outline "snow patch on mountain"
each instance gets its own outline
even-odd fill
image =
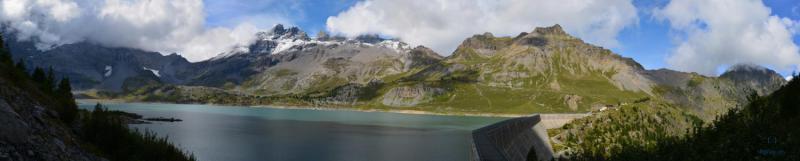
[[[288,51],[293,51],[307,45],[321,45],[325,46],[334,45],[341,45],[342,43],[343,42],[331,41],[307,40],[299,39],[279,39],[274,41],[278,42],[277,43],[276,47],[272,50],[271,54],[276,54]]]
[[[410,50],[411,50],[411,48],[408,44],[395,40],[385,40],[381,42],[377,45],[387,48],[392,49],[399,53],[406,52]]]
[[[106,65],[104,71],[105,69],[104,76],[107,77],[111,76],[111,75],[113,71],[113,67],[108,65]]]
[[[161,77],[160,73],[159,75],[159,70],[152,69],[145,67],[142,68],[145,70],[151,71],[154,75],[158,76],[156,77]]]

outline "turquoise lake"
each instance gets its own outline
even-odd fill
[[[260,108],[236,106],[195,105],[147,103],[102,103],[109,109],[135,113],[148,117],[172,117],[182,119],[182,122],[154,122],[150,124],[135,124],[130,127],[142,130],[149,130],[166,137],[180,148],[192,153],[201,161],[246,161],[269,160],[314,161],[457,161],[468,160],[472,130],[503,120],[505,118],[456,116],[421,115],[378,112],[337,111],[321,110]],[[78,102],[81,108],[91,109],[96,103],[82,100]]]

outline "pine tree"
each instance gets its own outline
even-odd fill
[[[55,88],[56,83],[55,82],[55,78],[54,74],[53,69],[52,67],[49,67],[47,73],[44,84],[43,83],[44,88],[43,90],[48,93],[52,93],[54,88]]]
[[[38,86],[41,91],[47,94],[51,94],[52,92],[52,83],[48,82],[49,78],[45,73],[45,72],[42,68],[36,67],[33,72],[31,76],[31,78],[36,85]]]
[[[3,41],[3,37],[4,36],[0,35],[0,63],[2,63],[13,64],[13,60],[11,55],[8,51],[6,47],[4,42]]]
[[[5,50],[4,48],[0,48],[0,63],[11,64],[13,64],[12,58],[11,57],[9,53],[8,55],[8,53],[3,50]]]
[[[98,112],[102,112],[103,110],[103,108],[101,104],[99,103],[97,103],[94,107],[93,113]]]
[[[71,99],[73,95],[72,96],[71,89],[72,91],[71,86],[69,79],[69,78],[64,77],[59,83],[58,87],[56,91],[57,94],[62,97],[66,97]]]
[[[71,86],[68,78],[63,78],[59,83],[55,93],[61,105],[61,109],[58,110],[59,114],[64,122],[70,123],[76,118],[78,111],[77,105],[71,92]]]
[[[31,79],[36,83],[39,84],[43,84],[45,82],[46,78],[44,71],[44,70],[38,67],[36,67],[31,75]]]
[[[26,69],[24,61],[25,60],[19,59],[15,65],[15,67],[19,70],[24,72],[25,70],[26,72]]]
[[[13,64],[12,56],[10,54],[4,47],[0,47],[0,63],[11,64]]]

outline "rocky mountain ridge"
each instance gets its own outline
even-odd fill
[[[175,101],[202,102],[215,95],[238,98],[253,98],[241,104],[273,104],[292,100],[290,104],[327,106],[340,105],[370,108],[411,109],[415,110],[504,113],[557,112],[585,112],[650,98],[662,99],[674,104],[695,109],[700,113],[712,114],[722,110],[713,107],[729,107],[743,102],[750,90],[762,95],[777,89],[785,82],[776,72],[768,70],[733,70],[719,77],[711,77],[669,70],[647,70],[633,60],[616,54],[607,49],[586,43],[568,34],[558,25],[543,27],[511,37],[497,37],[490,33],[475,35],[464,40],[452,55],[444,57],[423,46],[412,47],[398,40],[384,39],[370,34],[352,39],[327,35],[323,32],[313,39],[296,27],[288,28],[278,25],[271,30],[257,34],[258,39],[251,44],[237,47],[212,59],[195,63],[190,63],[176,59],[155,66],[139,65],[144,76],[129,77],[127,82],[151,82],[136,85],[126,91],[138,90],[138,95],[128,98],[162,101]],[[94,65],[95,76],[105,74],[102,65]],[[205,94],[198,98],[198,91]]]
[[[380,77],[403,72],[424,64],[418,62],[424,62],[442,58],[431,50],[421,46],[413,48],[407,44],[396,40],[383,39],[376,36],[363,36],[353,39],[348,39],[340,37],[319,37],[311,39],[306,34],[295,27],[285,30],[282,25],[278,25],[269,31],[258,33],[259,39],[247,46],[248,50],[241,50],[224,53],[210,60],[197,63],[199,71],[195,80],[188,84],[217,87],[236,85],[244,87],[238,89],[263,95],[298,94],[312,92],[316,90],[327,90],[350,83],[366,84]]]
[[[262,72],[240,86],[229,88],[247,95],[260,96],[301,98],[313,105],[329,106],[343,103],[349,106],[365,106],[369,108],[409,109],[443,111],[511,113],[538,112],[574,112],[596,110],[603,107],[611,107],[648,98],[664,99],[668,102],[695,109],[699,113],[710,116],[737,104],[745,103],[747,93],[754,88],[760,88],[767,93],[784,83],[781,79],[760,84],[744,85],[728,77],[711,77],[669,70],[647,70],[631,59],[620,56],[607,49],[589,44],[569,35],[557,26],[538,28],[529,33],[522,33],[514,37],[496,37],[490,33],[476,35],[465,40],[451,56],[442,58],[428,49],[412,51],[407,56],[423,56],[408,62],[421,64],[413,67],[375,68],[381,65],[371,64],[367,66],[348,64],[352,62],[332,58],[361,52],[329,52],[337,50],[322,50],[310,48],[288,52],[271,58],[285,58]],[[354,65],[359,69],[370,66],[374,69],[391,69],[388,75],[352,70]],[[347,62],[344,68],[337,68],[334,62]],[[763,76],[780,77],[775,72]],[[359,77],[351,73],[359,73],[369,76]],[[340,49],[341,44],[327,49]],[[344,57],[349,60],[360,56]]]

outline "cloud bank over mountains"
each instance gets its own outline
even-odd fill
[[[708,75],[716,75],[718,68],[739,63],[752,63],[766,65],[785,72],[795,70],[800,62],[800,54],[797,46],[793,41],[793,37],[797,35],[799,25],[798,21],[783,17],[776,16],[771,13],[771,9],[764,5],[762,1],[756,0],[710,0],[706,1],[684,0],[672,0],[665,7],[656,9],[654,16],[659,19],[669,22],[671,28],[679,33],[680,40],[672,53],[667,59],[667,63],[677,70],[692,71]]]
[[[331,32],[352,37],[362,34],[381,34],[399,38],[414,45],[424,45],[432,48],[440,54],[449,55],[463,39],[472,35],[487,32],[491,32],[497,35],[515,36],[521,32],[529,32],[538,26],[550,26],[554,24],[561,24],[566,31],[583,39],[588,42],[608,47],[616,47],[620,45],[616,38],[620,31],[627,26],[636,25],[638,21],[637,10],[630,0],[561,0],[557,1],[545,0],[466,0],[458,1],[436,0],[406,0],[402,1],[388,0],[368,0],[359,3],[347,10],[335,16],[328,18],[327,27]]]
[[[254,33],[259,30],[256,26],[244,23],[232,28],[219,27],[207,29],[205,25],[204,3],[200,0],[150,0],[142,1],[120,0],[1,0],[0,5],[0,23],[4,24],[6,30],[16,33],[17,39],[25,41],[35,41],[38,49],[45,50],[60,45],[86,41],[112,47],[127,47],[166,53],[178,52],[191,61],[200,61],[214,56],[238,44],[248,43],[254,39]]]

